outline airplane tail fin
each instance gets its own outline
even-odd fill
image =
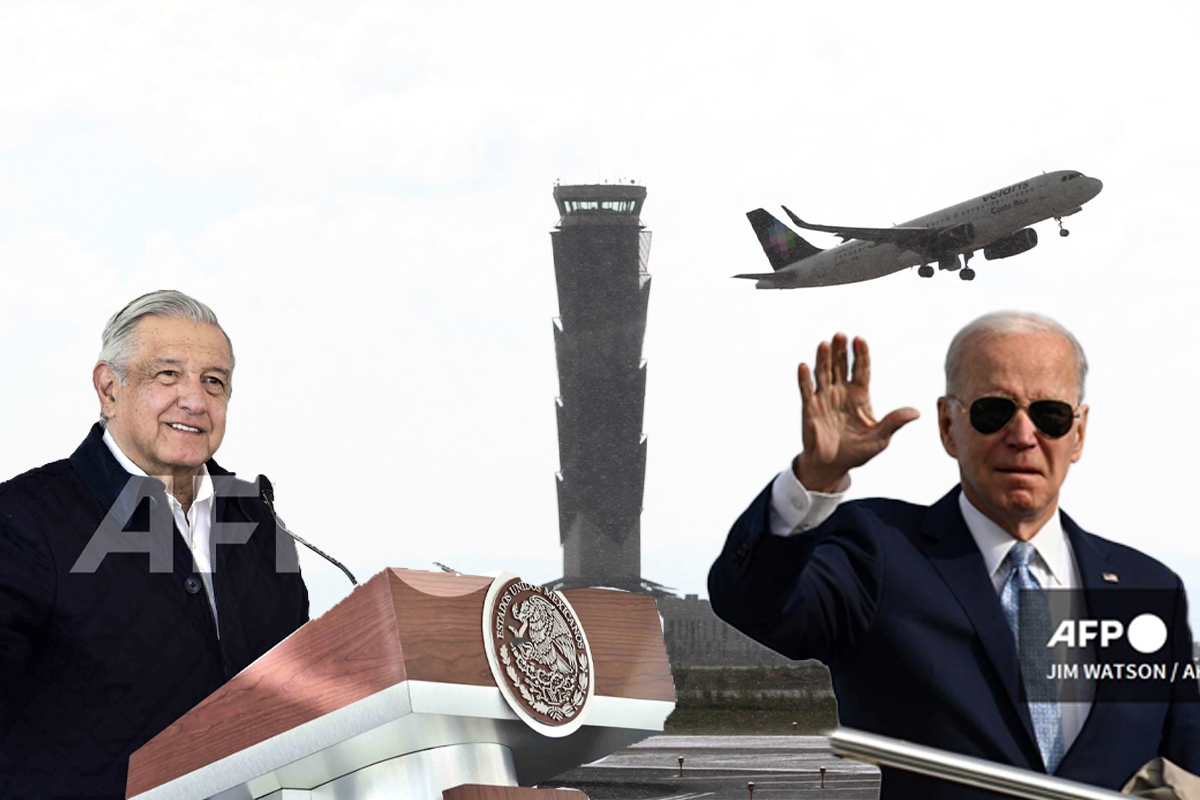
[[[823,251],[805,240],[784,224],[760,207],[746,214],[773,269],[777,270],[803,259]]]

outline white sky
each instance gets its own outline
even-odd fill
[[[1155,554],[1200,592],[1200,540],[1191,514],[1200,428],[1193,422],[1196,270],[1191,240],[1197,209],[1195,6],[1181,2],[1126,5],[1012,3],[969,8],[958,3],[718,4],[601,2],[591,14],[577,4],[405,3],[7,3],[0,6],[0,334],[9,345],[0,350],[0,477],[69,455],[99,410],[89,382],[104,320],[136,294],[175,287],[210,303],[234,340],[238,363],[228,433],[217,460],[243,475],[270,474],[287,522],[366,578],[388,565],[427,569],[435,559],[470,573],[506,569],[538,582],[561,574],[555,489],[557,380],[550,320],[558,313],[549,235],[557,220],[552,183],[636,179],[650,190],[642,220],[654,232],[645,429],[650,441],[642,540],[645,577],[705,596],[706,572],[734,518],[800,445],[794,365],[837,329],[865,336],[872,346],[876,411],[914,404],[925,414],[855,479],[854,493],[933,502],[955,483],[956,467],[939,446],[933,414],[945,345],[958,327],[985,311],[1019,307],[1052,315],[1077,333],[1093,364],[1087,451],[1064,487],[1063,506],[1087,529]],[[864,285],[767,293],[729,275],[769,269],[743,213],[784,203],[816,222],[887,226],[1055,168],[1080,170],[1106,183],[1062,239],[1044,222],[1036,250],[1004,262],[978,261],[975,283],[905,272]],[[349,585],[330,565],[303,561],[316,614],[341,598]]]

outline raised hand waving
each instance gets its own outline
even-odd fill
[[[856,337],[853,341],[854,363],[851,371],[846,335],[837,333],[831,342],[822,342],[817,349],[815,365],[815,388],[812,373],[807,364],[801,363],[798,369],[798,380],[802,404],[802,431],[803,451],[797,458],[793,467],[797,477],[806,488],[815,491],[831,492],[836,490],[850,470],[865,463],[886,449],[893,434],[901,427],[919,417],[919,411],[910,407],[898,409],[877,421],[871,411],[869,390],[870,376],[870,356],[866,341]]]

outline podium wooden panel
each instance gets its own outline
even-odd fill
[[[674,691],[654,599],[613,590],[581,589],[565,592],[588,637],[593,657],[595,691],[582,729],[563,739],[549,739],[533,732],[502,702],[483,648],[482,615],[491,578],[389,569],[368,580],[322,617],[305,625],[137,751],[130,760],[127,796],[149,800],[217,796],[226,799],[266,797],[271,787],[309,789],[295,784],[318,780],[331,769],[356,769],[382,757],[396,757],[419,745],[428,748],[475,742],[495,742],[511,750],[519,783],[527,785],[571,768],[575,753],[590,761],[659,731],[674,702]]]

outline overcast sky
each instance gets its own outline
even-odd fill
[[[1195,94],[1197,9],[1189,3],[1069,4],[852,3],[684,3],[512,4],[16,2],[0,4],[0,333],[7,344],[0,352],[0,477],[69,455],[99,411],[89,380],[104,320],[137,294],[176,287],[212,305],[234,342],[238,364],[221,464],[245,476],[268,473],[289,526],[337,556],[363,579],[387,566],[431,569],[434,559],[471,573],[506,569],[541,582],[562,574],[555,486],[557,381],[551,319],[558,313],[549,232],[557,222],[552,185],[635,179],[649,189],[642,220],[653,233],[645,431],[649,439],[642,545],[645,577],[704,597],[707,570],[735,516],[800,447],[795,365],[838,329],[871,342],[876,412],[913,404],[924,414],[854,479],[853,494],[933,502],[956,483],[957,468],[938,443],[934,414],[945,346],[959,326],[985,312],[1012,307],[1050,314],[1078,334],[1092,363],[1087,449],[1063,488],[1062,505],[1086,529],[1145,550],[1180,572],[1194,595],[1200,590],[1200,536],[1193,518],[1200,427],[1194,421],[1197,264],[1192,240],[1198,215]],[[743,214],[783,204],[817,222],[885,227],[1057,168],[1080,170],[1106,185],[1060,239],[1047,221],[1036,250],[1003,262],[978,262],[973,284],[946,273],[924,281],[912,271],[845,287],[767,293],[729,275],[770,269]],[[316,614],[343,597],[350,585],[331,565],[303,560]]]

